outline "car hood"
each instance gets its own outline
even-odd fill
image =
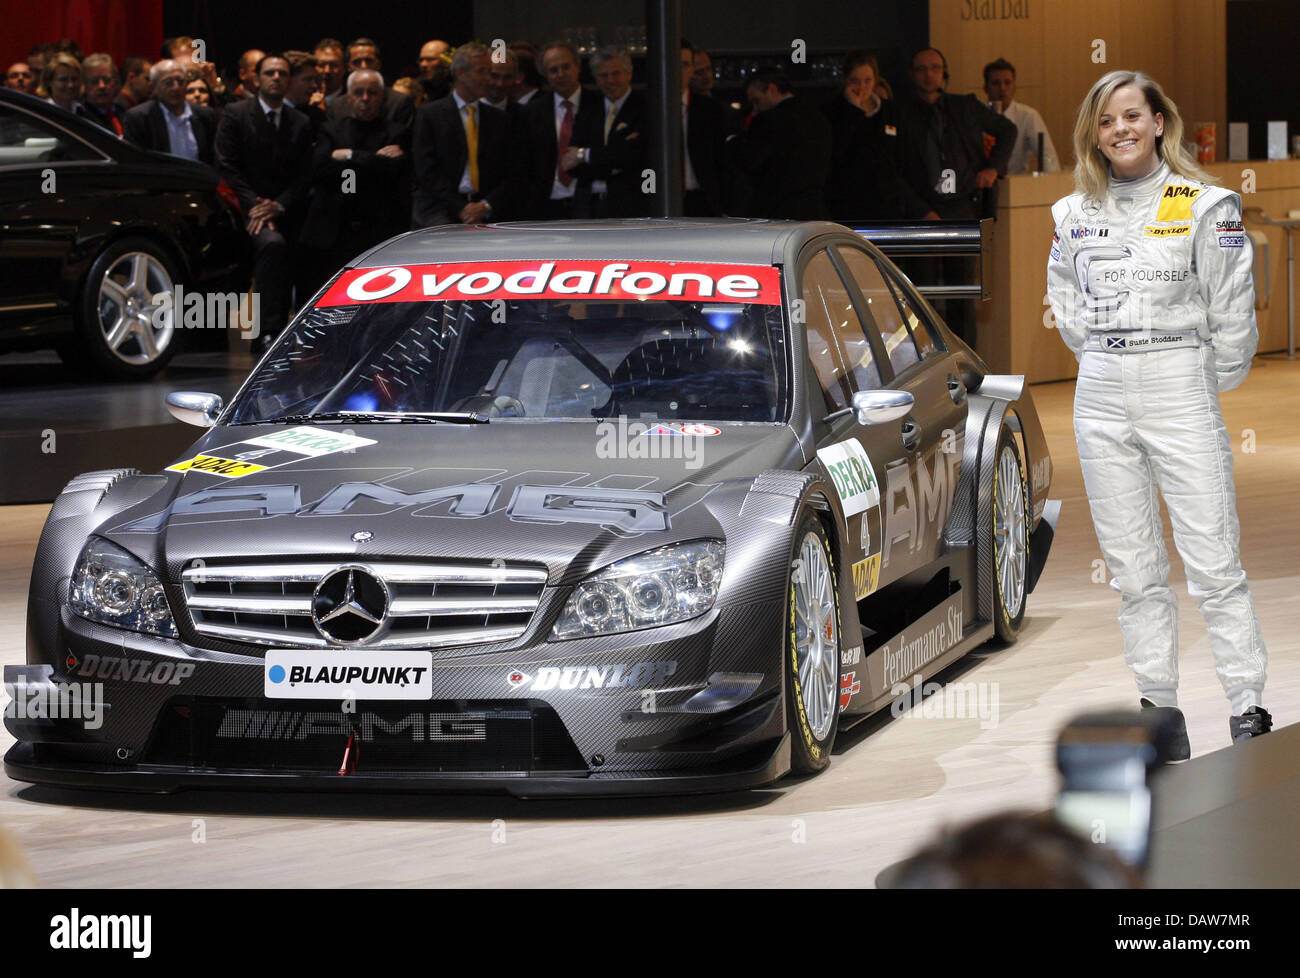
[[[241,425],[216,427],[166,471],[157,493],[106,521],[97,532],[140,556],[174,582],[193,561],[264,560],[305,557],[348,560],[389,558],[491,560],[544,564],[552,584],[580,576],[613,560],[679,540],[725,536],[720,519],[731,518],[753,479],[767,469],[803,467],[795,434],[784,424],[723,424],[696,427],[675,423],[614,421],[472,424]]]

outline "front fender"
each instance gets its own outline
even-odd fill
[[[59,609],[67,594],[67,584],[87,537],[107,519],[148,498],[164,487],[167,481],[164,476],[142,475],[135,469],[112,469],[84,473],[72,479],[55,499],[41,534],[34,559],[28,599],[26,661],[30,664],[56,663],[63,652],[58,646]]]
[[[993,613],[992,571],[993,561],[991,541],[986,534],[975,533],[973,528],[991,526],[993,502],[993,478],[998,440],[1004,424],[1017,438],[1026,470],[1030,519],[1030,558],[1026,585],[1027,593],[1032,593],[1046,561],[1059,511],[1059,502],[1049,500],[1053,471],[1045,436],[1030,392],[1026,390],[1023,375],[986,375],[977,390],[970,394],[967,434],[967,460],[973,462],[975,475],[971,483],[974,520],[970,533],[976,547],[978,574],[977,607],[980,617],[991,620]]]

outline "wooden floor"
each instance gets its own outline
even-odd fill
[[[1051,749],[1058,729],[1078,712],[1136,704],[1134,682],[1122,662],[1115,615],[1119,601],[1093,566],[1100,557],[1084,498],[1070,423],[1073,383],[1034,387],[1056,466],[1055,495],[1065,501],[1056,543],[1018,645],[968,657],[947,676],[997,693],[997,722],[922,716],[873,719],[842,740],[830,769],[816,778],[736,795],[633,801],[523,802],[502,798],[272,796],[192,792],[164,798],[58,791],[0,782],[0,826],[21,844],[40,884],[51,886],[770,886],[870,886],[880,871],[926,841],[942,826],[1007,808],[1043,809],[1051,804],[1058,786]],[[1273,358],[1258,361],[1245,387],[1224,397],[1225,416],[1234,441],[1243,555],[1271,655],[1266,701],[1279,725],[1294,723],[1300,710],[1300,608],[1296,558],[1300,548],[1297,489],[1300,477],[1300,365]],[[1228,746],[1228,707],[1213,671],[1204,628],[1184,591],[1179,567],[1183,640],[1181,697],[1195,756]],[[47,506],[0,507],[0,661],[22,662],[27,574]],[[0,730],[0,750],[13,742]]]

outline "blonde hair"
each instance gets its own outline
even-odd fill
[[[1164,133],[1156,138],[1156,152],[1173,173],[1208,184],[1216,184],[1216,180],[1200,168],[1183,143],[1184,125],[1176,105],[1153,78],[1140,71],[1115,70],[1106,74],[1096,82],[1080,104],[1073,135],[1076,162],[1074,172],[1076,191],[1093,200],[1100,201],[1105,198],[1110,178],[1109,163],[1097,144],[1100,119],[1106,105],[1117,90],[1128,85],[1137,86],[1143,93],[1153,115],[1160,113],[1164,119]]]
[[[392,84],[391,88],[411,98],[417,108],[427,100],[426,93],[417,79],[406,77],[396,79]]]
[[[59,67],[65,67],[71,70],[75,76],[77,91],[74,100],[81,97],[84,91],[83,70],[81,62],[73,56],[65,52],[59,52],[48,59],[43,69],[41,77],[42,87],[45,91],[47,97],[49,97],[52,83],[55,73]]]

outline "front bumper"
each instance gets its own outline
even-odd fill
[[[731,790],[771,782],[789,770],[780,664],[780,609],[757,603],[713,612],[691,622],[624,635],[434,656],[432,701],[358,701],[345,713],[341,702],[267,698],[263,657],[204,650],[181,641],[123,631],[85,621],[62,609],[58,630],[63,647],[60,663],[5,667],[4,682],[26,702],[53,702],[74,687],[100,708],[93,724],[64,712],[53,719],[8,705],[5,726],[19,742],[5,758],[6,773],[15,780],[79,787],[165,792],[206,787],[312,790],[508,792],[517,795],[680,793]],[[349,773],[339,776],[351,732],[357,738]],[[613,682],[611,676],[641,676],[636,685]],[[549,671],[551,686],[531,682]],[[511,683],[515,672],[525,673],[528,682]]]

